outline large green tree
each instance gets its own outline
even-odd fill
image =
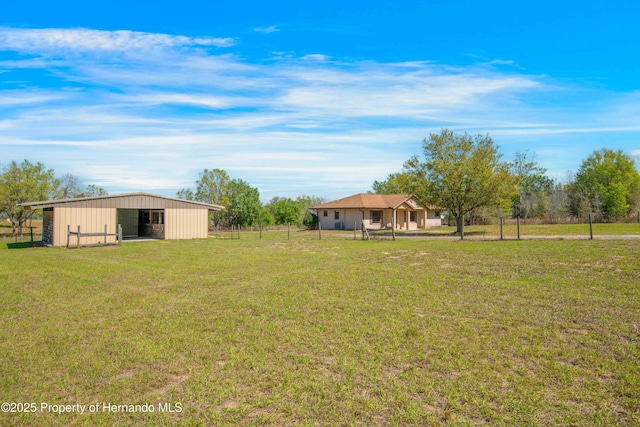
[[[229,176],[225,170],[215,168],[210,170],[206,169],[200,174],[199,178],[196,182],[196,193],[191,195],[198,201],[227,207],[229,204],[229,200],[228,196],[230,179]],[[215,226],[223,225],[229,220],[228,216],[229,212],[223,210],[212,212],[211,215]],[[181,191],[187,191],[186,195],[189,196],[190,189]]]
[[[391,174],[387,176],[387,179],[383,181],[374,181],[372,185],[373,193],[380,194],[414,194],[419,186],[422,176],[421,174],[411,174],[405,170],[406,171]]]
[[[591,154],[582,164],[575,177],[575,181],[568,185],[569,201],[569,208],[572,215],[583,216],[587,213],[601,214],[608,218],[624,217],[640,207],[640,175],[636,167],[635,160],[621,150],[615,151],[604,148]]]
[[[518,193],[514,197],[512,201],[520,206],[520,215],[525,218],[532,217],[542,218],[549,212],[549,199],[554,190],[555,186],[554,181],[546,175],[547,170],[539,165],[535,158],[535,154],[531,154],[528,150],[523,152],[516,152],[514,161],[510,165],[512,174],[517,180]]]
[[[176,197],[180,199],[193,201],[195,200],[195,196],[192,190],[188,188],[183,188],[176,193]]]
[[[228,199],[227,211],[232,224],[244,226],[249,226],[257,224],[261,213],[262,207],[259,197],[259,192],[257,188],[254,188],[244,181],[239,179],[235,179],[228,182],[228,191],[227,195]]]
[[[435,204],[449,211],[456,221],[458,234],[462,232],[464,215],[484,207],[505,207],[512,203],[512,198],[517,192],[515,179],[509,170],[509,165],[501,160],[502,155],[490,137],[479,135],[473,136],[466,134],[460,135],[444,128],[440,134],[432,134],[423,140],[424,162],[415,156],[405,164],[405,169],[411,176],[424,178],[420,187],[416,189],[415,194],[421,201]]]
[[[206,169],[200,174],[199,178],[196,182],[195,200],[211,204],[224,205],[230,179],[226,171],[218,168],[210,170]]]
[[[323,198],[312,196],[302,195],[294,199],[283,197],[275,197],[265,206],[271,214],[275,224],[282,225],[290,224],[297,225],[305,225],[313,228],[317,222],[317,218],[314,213],[309,210],[310,206],[323,203]]]
[[[273,215],[275,222],[275,224],[280,225],[292,224],[297,225],[301,224],[303,219],[305,207],[300,203],[292,199],[284,197],[274,197],[269,203],[268,205]]]
[[[26,221],[30,219],[36,211],[17,205],[26,202],[49,200],[55,198],[59,183],[52,169],[46,169],[42,163],[33,164],[26,160],[19,164],[13,161],[3,169],[0,178],[0,212],[11,221],[13,235],[22,235],[22,227]]]

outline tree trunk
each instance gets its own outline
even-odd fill
[[[456,217],[457,229],[457,234],[461,234],[463,232],[464,224],[464,216],[462,213],[458,213]]]
[[[21,237],[22,235],[22,222],[13,218],[11,219],[12,229],[12,236],[16,236]]]

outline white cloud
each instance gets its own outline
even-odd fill
[[[268,27],[258,27],[254,28],[254,31],[257,32],[261,33],[268,34],[276,32],[279,32],[280,30],[276,25],[272,25]]]
[[[122,51],[135,50],[142,51],[151,49],[202,46],[229,47],[235,45],[235,40],[231,38],[191,37],[149,33],[131,31],[127,30],[111,31],[94,30],[81,28],[75,29],[33,29],[0,27],[0,49],[34,53],[46,53],[64,50],[83,51]]]
[[[423,60],[388,63],[334,59],[319,53],[289,55],[270,61],[254,62],[207,47],[231,45],[233,39],[200,38],[126,31],[66,30],[53,29],[33,30],[0,28],[0,48],[41,57],[20,56],[0,63],[5,90],[0,90],[1,145],[3,159],[29,159],[44,162],[61,174],[69,172],[113,190],[124,191],[167,189],[171,192],[193,184],[202,168],[220,167],[254,185],[264,185],[263,198],[304,193],[334,198],[369,189],[371,182],[399,169],[408,157],[421,151],[421,139],[445,126],[459,132],[490,133],[499,145],[556,154],[560,142],[574,137],[589,142],[584,155],[607,133],[638,132],[638,94],[619,98],[609,94],[600,109],[577,109],[562,102],[573,89],[560,87],[548,78],[475,66],[451,67]],[[539,157],[551,163],[543,164],[552,174],[559,155]],[[640,157],[637,145],[625,150]],[[34,75],[44,75],[42,89]]]
[[[134,102],[152,105],[167,104],[176,104],[189,105],[214,109],[228,108],[243,103],[238,101],[241,98],[235,98],[224,96],[212,96],[197,94],[165,93],[156,93],[154,94],[145,94],[129,97],[129,100]]]
[[[301,58],[302,60],[315,61],[321,62],[329,60],[330,58],[329,56],[322,54],[309,54],[305,55]]]
[[[2,91],[2,95],[0,98],[0,107],[23,106],[30,104],[40,104],[65,98],[60,94],[41,92],[43,93],[32,93],[21,91],[13,91],[8,90]]]

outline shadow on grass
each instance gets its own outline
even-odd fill
[[[1,243],[0,241],[0,248],[5,245],[7,249],[24,249],[36,247],[43,247],[44,245],[40,242],[32,242],[28,241],[26,242],[11,242]]]

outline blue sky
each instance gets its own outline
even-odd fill
[[[423,138],[446,127],[457,132],[489,134],[500,147],[504,160],[512,160],[514,152],[529,150],[552,177],[563,181],[593,151],[602,148],[620,149],[640,160],[640,36],[637,30],[640,2],[553,1],[523,2],[432,1],[270,2],[222,1],[24,1],[3,3],[0,15],[0,164],[23,159],[40,161],[60,174],[73,173],[85,182],[105,187],[111,193],[146,191],[169,195],[184,187],[192,187],[204,168],[220,168],[258,188],[264,202],[275,196],[315,195],[332,199],[370,190],[371,183],[401,169],[403,161],[420,152]]]

